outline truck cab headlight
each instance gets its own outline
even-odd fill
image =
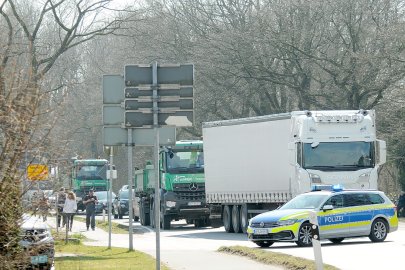
[[[166,206],[172,208],[170,207],[175,207],[176,206],[176,202],[174,201],[166,201]]]
[[[309,176],[312,184],[321,184],[322,182],[320,176],[316,174],[310,173]]]

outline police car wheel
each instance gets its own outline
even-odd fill
[[[388,230],[388,225],[386,221],[382,219],[377,219],[372,223],[371,230],[369,237],[372,242],[381,242],[385,240],[387,236]]]
[[[301,247],[305,247],[312,246],[312,229],[310,223],[303,223],[300,228],[298,234],[298,241],[296,241],[296,244]]]
[[[332,238],[328,239],[328,240],[335,244],[341,243],[344,239],[345,238]]]
[[[273,245],[274,242],[272,241],[255,241],[254,243],[259,246],[262,247],[268,247],[272,245]]]

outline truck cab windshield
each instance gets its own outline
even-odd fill
[[[102,165],[93,165],[89,166],[85,165],[80,165],[76,167],[76,171],[77,179],[80,180],[105,180],[106,178],[106,166]]]
[[[375,160],[374,153],[374,144],[371,142],[321,142],[314,147],[314,145],[310,143],[303,143],[303,168],[307,169],[330,170],[356,170],[374,167]]]
[[[167,165],[167,171],[171,173],[204,173],[204,157],[202,151],[194,150],[188,150],[186,151],[174,151],[166,155]]]

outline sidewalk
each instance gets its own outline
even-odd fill
[[[221,253],[215,251],[198,249],[198,239],[187,239],[189,242],[177,245],[165,242],[162,238],[161,245],[161,262],[164,263],[173,270],[221,270],[225,269],[242,270],[250,269],[261,270],[279,270],[284,268],[281,267],[263,264],[243,257]],[[95,231],[89,230],[87,232],[85,223],[80,221],[74,220],[72,230],[68,235],[81,233],[90,241],[86,241],[82,244],[92,246],[108,246],[108,239],[109,233],[96,227]],[[135,227],[133,238],[133,245],[134,249],[148,254],[154,257],[156,256],[155,241],[155,232],[136,231]],[[129,238],[129,234],[112,234],[111,239],[111,246],[114,247],[128,248]],[[55,217],[49,217],[47,223],[54,228],[56,227]],[[65,232],[65,227],[59,230]]]

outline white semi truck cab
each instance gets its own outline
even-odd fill
[[[292,112],[293,127],[292,134],[292,141],[288,144],[291,151],[291,161],[295,169],[294,176],[296,184],[291,186],[293,195],[305,192],[314,184],[342,184],[345,188],[364,189],[377,189],[378,169],[386,160],[386,141],[376,140],[375,114],[374,110],[360,110],[358,111],[322,111]]]

